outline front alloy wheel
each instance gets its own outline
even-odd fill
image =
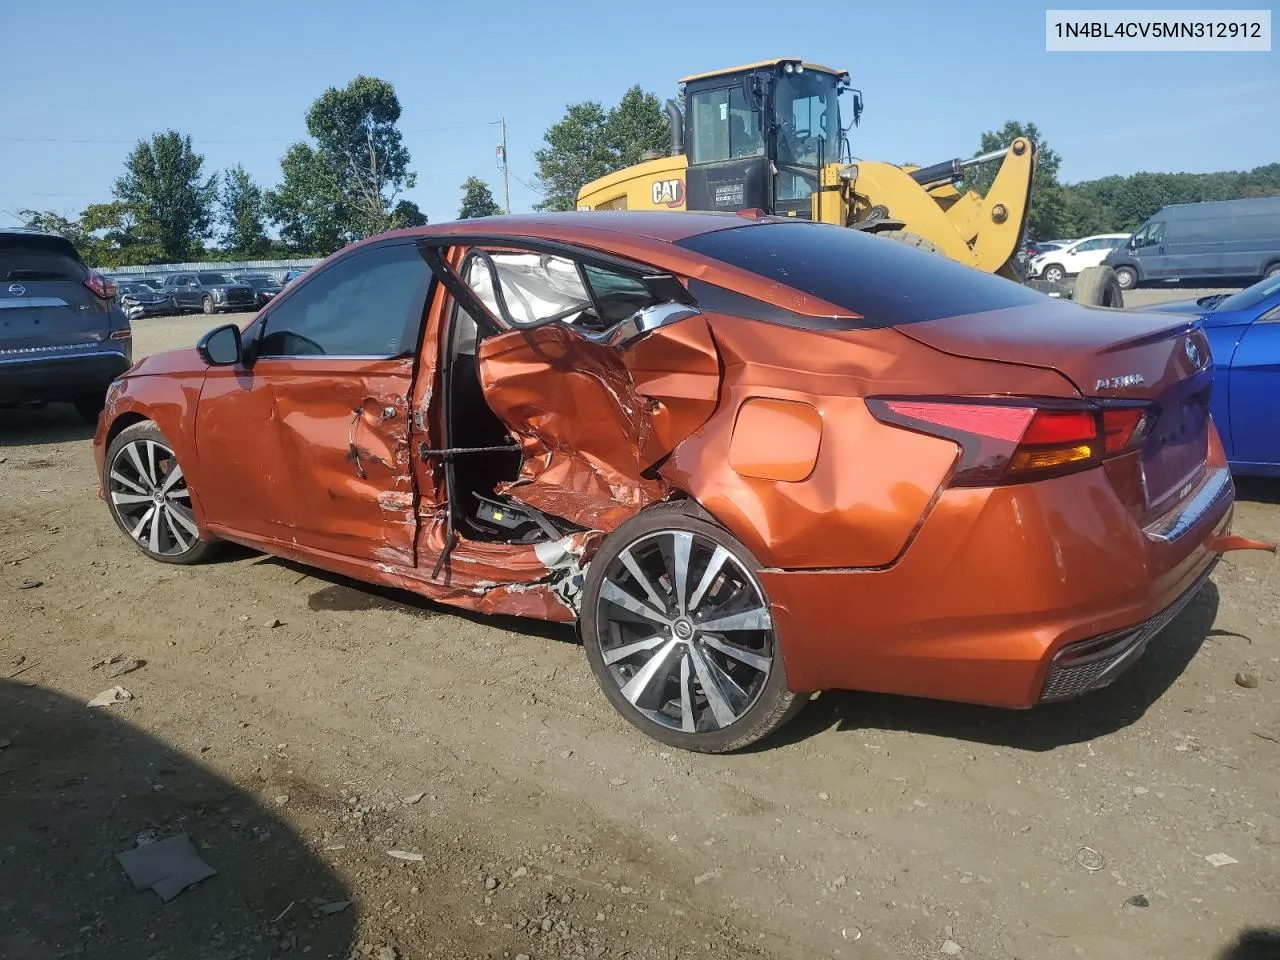
[[[758,565],[740,542],[722,529],[665,507],[643,514],[619,528],[602,547],[589,572],[582,621],[584,643],[590,664],[610,701],[630,721],[655,738],[674,746],[705,752],[736,750],[767,735],[796,713],[808,698],[789,692],[768,603],[755,573]]]
[[[126,428],[112,443],[107,455],[105,484],[110,510],[119,527],[150,557],[161,562],[180,564],[194,563],[205,556],[211,544],[201,540],[191,504],[191,493],[185,476],[170,445],[153,423],[142,423]]]

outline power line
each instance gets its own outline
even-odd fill
[[[131,139],[99,138],[47,138],[25,137],[0,137],[0,142],[17,143],[92,144],[121,145],[132,145],[144,139],[140,137]],[[280,143],[294,143],[301,138],[268,138],[220,139],[192,138],[192,144],[230,145],[235,144]],[[431,127],[415,128],[400,131],[402,135],[411,134],[451,131],[497,125],[500,121],[476,121],[471,123]]]

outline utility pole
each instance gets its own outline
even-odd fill
[[[500,144],[498,150],[501,161],[504,184],[504,190],[505,210],[507,214],[511,213],[507,156],[505,117],[499,120],[500,128]]]

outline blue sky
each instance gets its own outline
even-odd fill
[[[501,203],[501,176],[495,165],[496,119],[506,116],[512,176],[532,184],[541,136],[569,104],[594,98],[610,105],[634,82],[664,97],[674,95],[681,75],[776,56],[795,56],[849,70],[867,102],[862,125],[851,134],[855,156],[929,164],[974,151],[980,133],[1013,118],[1033,121],[1063,158],[1062,175],[1069,181],[1140,170],[1201,172],[1247,168],[1280,160],[1280,53],[1046,53],[1043,4],[1015,1],[808,4],[758,0],[651,0],[643,5],[565,0],[493,0],[468,4],[403,0],[309,3],[292,0],[224,0],[219,5],[188,8],[152,0],[64,0],[53,5],[0,2],[0,90],[0,225],[17,222],[11,213],[30,207],[74,213],[90,202],[105,201],[133,142],[170,126],[192,136],[211,171],[240,162],[265,187],[277,182],[280,158],[291,141],[305,137],[304,112],[323,90],[365,72],[392,82],[404,107],[401,124],[419,182],[409,194],[435,223],[456,217],[462,179],[473,174],[488,179]],[[528,211],[539,196],[513,178],[511,207]]]

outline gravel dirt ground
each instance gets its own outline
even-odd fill
[[[1140,663],[1108,690],[1064,705],[1022,713],[863,694],[823,695],[777,738],[739,756],[701,757],[664,749],[625,724],[600,694],[571,631],[534,622],[477,618],[237,549],[206,567],[171,568],[148,561],[119,534],[96,495],[88,429],[68,407],[0,414],[0,958],[20,960],[73,957],[185,958],[696,958],[1097,958],[1101,960],[1271,960],[1280,952],[1280,561],[1265,552],[1234,553]],[[217,874],[170,901],[131,887],[115,857],[145,835],[188,834]],[[1280,485],[1240,482],[1236,530],[1253,538],[1280,539]],[[204,316],[136,322],[137,355],[192,343],[212,322]],[[92,710],[85,702],[118,683],[133,699]],[[1130,305],[1202,293],[1162,290],[1128,294]]]

